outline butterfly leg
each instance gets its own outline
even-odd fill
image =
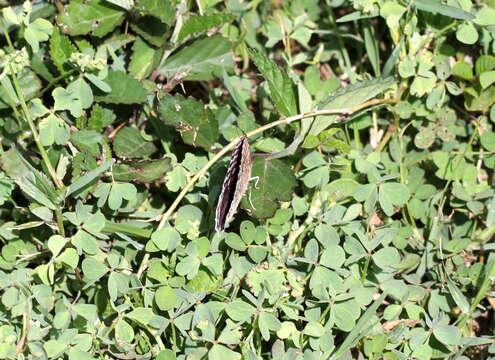
[[[257,187],[259,180],[259,176],[257,176],[249,179],[249,182],[253,180],[255,180],[255,184],[254,185],[255,189],[257,189]],[[253,209],[256,210],[252,202],[251,195],[252,194],[251,191],[249,191],[248,198],[250,204]]]
[[[255,184],[254,185],[255,189],[259,189],[258,188],[257,186],[259,181],[259,176],[257,176],[250,178],[249,181],[255,180]]]

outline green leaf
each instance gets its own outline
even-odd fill
[[[67,125],[60,119],[54,114],[49,114],[46,118],[42,119],[39,123],[39,133],[41,142],[45,146],[50,146],[55,143],[58,145],[65,145],[69,139],[70,135],[69,129]]]
[[[182,41],[188,35],[196,33],[203,32],[214,27],[216,27],[231,21],[235,18],[232,14],[218,13],[216,14],[201,16],[191,16],[184,24],[179,32],[178,41]]]
[[[318,105],[318,109],[349,109],[357,106],[375,97],[391,87],[394,83],[393,78],[379,79],[363,81],[348,86],[340,90],[334,95],[329,98]]]
[[[38,203],[43,205],[52,210],[56,209],[61,200],[59,194],[47,176],[36,169],[27,161],[22,156],[14,147],[1,155],[1,165],[6,174],[16,182],[24,193],[29,198]]]
[[[482,144],[483,148],[490,152],[495,151],[495,134],[492,132],[485,132],[480,138],[481,146]]]
[[[34,72],[27,68],[23,68],[17,75],[20,89],[23,95],[25,101],[32,99],[38,92],[41,88],[41,82]],[[2,86],[0,86],[0,109],[5,109],[10,108],[12,100],[15,105],[19,105],[20,103],[13,89],[12,85],[10,85],[10,91],[4,87],[4,81],[9,81],[9,79],[6,75],[5,79],[2,79]]]
[[[137,189],[133,184],[129,183],[113,183],[108,197],[108,205],[110,209],[114,210],[118,210],[122,205],[123,200],[133,201],[136,197],[137,193]]]
[[[449,17],[456,19],[467,20],[474,20],[475,16],[459,8],[443,4],[437,0],[415,0],[411,5],[416,8],[420,10],[426,11],[432,13],[437,13]]]
[[[473,69],[471,65],[464,61],[459,61],[457,62],[456,62],[452,70],[453,74],[461,78],[466,80],[470,80],[474,79]]]
[[[110,87],[112,89],[110,93],[106,94],[96,91],[95,94],[95,99],[104,103],[119,104],[127,104],[142,103],[146,101],[147,92],[136,79],[124,72],[118,71],[109,71],[105,81]]]
[[[447,281],[447,286],[449,290],[449,292],[452,297],[457,305],[464,314],[468,314],[470,307],[469,301],[468,300],[454,282],[448,278]]]
[[[239,235],[238,235],[234,233],[228,233],[226,236],[225,241],[228,246],[234,249],[234,250],[241,251],[241,252],[246,250],[246,246]]]
[[[83,260],[82,265],[82,269],[85,276],[90,280],[96,280],[100,278],[105,275],[108,270],[108,269],[105,265],[98,261],[94,258],[90,257],[88,257]]]
[[[467,22],[460,25],[456,33],[456,38],[461,42],[465,44],[472,45],[476,43],[479,37],[478,33],[476,29],[472,23],[468,22]]]
[[[495,69],[495,56],[486,55],[482,55],[477,58],[475,65],[476,73],[479,77],[480,76],[485,72],[487,72],[493,69]]]
[[[219,137],[218,123],[212,112],[200,102],[192,99],[188,99],[178,95],[174,96],[167,96],[162,99],[159,106],[160,117],[168,124],[172,125],[177,128],[180,133],[182,138],[185,142],[194,146],[199,146],[209,151]]]
[[[461,332],[457,327],[448,325],[440,325],[440,326],[433,328],[433,333],[436,339],[444,344],[449,345],[458,345],[461,339]]]
[[[215,35],[204,39],[197,40],[191,44],[186,46],[166,60],[160,70],[160,74],[164,75],[170,78],[181,73],[187,73],[187,80],[207,80],[212,78],[212,76],[221,76],[223,67],[228,71],[233,68],[233,62],[231,49],[233,44],[228,40],[219,35]]]
[[[328,245],[322,254],[320,258],[320,264],[333,269],[339,269],[343,264],[345,260],[345,253],[341,246],[334,244],[331,245]]]
[[[60,355],[66,350],[67,346],[65,343],[55,340],[47,340],[43,345],[44,350],[46,351],[46,355],[50,358],[56,358]]]
[[[93,106],[90,116],[88,120],[88,124],[87,128],[91,130],[100,131],[109,125],[115,120],[116,116],[111,110],[103,107],[97,104]]]
[[[142,37],[148,42],[153,45],[157,47],[161,47],[165,42],[169,33],[169,26],[165,23],[160,20],[155,14],[151,15],[145,13],[143,16],[133,17],[130,24],[132,30]]]
[[[176,13],[173,2],[169,0],[140,0],[135,6],[134,8],[142,13],[160,18],[159,19],[163,22],[169,25],[173,24],[176,18]]]
[[[170,228],[165,228],[155,231],[151,236],[151,240],[160,250],[165,251],[167,250],[171,251],[176,248],[181,241],[181,237],[179,233],[173,228],[169,227]]]
[[[156,146],[151,142],[145,140],[142,136],[140,132],[137,128],[126,126],[120,130],[117,134],[114,139],[113,145],[116,155],[122,158],[147,158],[157,150]]]
[[[147,77],[151,72],[158,64],[162,52],[157,50],[149,45],[138,36],[132,48],[133,54],[132,52],[131,60],[129,66],[129,71],[132,76],[138,80],[141,80]]]
[[[153,318],[155,316],[152,309],[150,308],[138,307],[126,314],[126,317],[133,320],[138,322],[144,325],[149,325],[150,322]]]
[[[255,307],[242,300],[239,298],[228,304],[225,310],[227,314],[232,320],[237,321],[245,321],[250,318],[251,318],[255,311]]]
[[[99,145],[103,143],[103,135],[93,130],[80,130],[71,134],[71,142],[81,151],[86,152],[93,156],[97,156],[101,153]],[[108,164],[109,163],[103,163]]]
[[[52,235],[48,240],[47,246],[52,253],[54,258],[55,257],[56,257],[64,247],[67,243],[67,239],[59,235]]]
[[[214,344],[211,348],[208,353],[208,360],[240,360],[242,355],[238,353],[231,350],[223,345],[218,344]]]
[[[153,160],[133,161],[112,166],[113,176],[116,181],[132,181],[136,180],[141,182],[148,183],[165,177],[166,173],[172,169],[170,158],[163,158],[161,159]]]
[[[103,0],[93,0],[89,1],[77,0],[72,0],[64,11],[59,14],[58,21],[65,26],[66,31],[73,36],[91,34],[98,37],[102,37],[106,35],[122,23],[126,14],[114,6],[112,6]]]
[[[306,324],[306,325],[302,333],[312,337],[320,337],[324,335],[325,333],[325,329],[319,322],[315,321],[311,321]]]
[[[95,238],[89,234],[85,231],[81,229],[72,237],[72,242],[75,247],[79,250],[79,252],[83,251],[87,254],[93,255],[97,254],[99,248]]]
[[[173,309],[175,306],[177,302],[177,295],[176,295],[174,290],[169,286],[161,286],[155,293],[155,294],[154,298],[157,305],[160,309],[164,311]]]
[[[376,252],[372,257],[375,264],[381,268],[385,268],[400,264],[400,255],[397,249],[392,247],[385,247]]]
[[[374,28],[369,20],[363,20],[363,27],[365,47],[375,75],[377,77],[381,76],[380,69],[380,63],[378,47],[379,45],[375,33]]]
[[[380,204],[385,213],[390,216],[394,213],[393,205],[400,206],[404,205],[410,198],[410,194],[409,189],[406,185],[397,183],[383,183],[379,188],[379,198]]]
[[[129,343],[130,342],[134,339],[134,331],[131,325],[130,325],[123,319],[118,319],[115,325],[115,335],[116,339],[120,341]]]
[[[277,332],[281,327],[281,322],[271,313],[269,313],[264,311],[259,314],[258,321],[259,329],[262,335],[264,340],[267,341],[270,339],[270,332]]]
[[[111,91],[111,87],[104,81],[102,80],[97,76],[93,74],[89,73],[85,73],[84,76],[89,81],[100,90],[107,93]]]
[[[241,203],[242,208],[246,209],[251,215],[257,218],[268,218],[273,216],[279,207],[279,202],[291,200],[293,190],[296,184],[296,179],[291,169],[282,161],[277,159],[271,160],[264,158],[258,157],[253,159],[253,164],[251,176],[259,178],[255,187],[256,180],[252,181],[247,193],[244,197]],[[250,195],[251,203],[249,200]]]
[[[97,168],[90,171],[84,175],[76,179],[73,184],[70,185],[67,190],[65,196],[67,197],[81,190],[84,190],[88,184],[92,184],[93,181],[97,179],[99,175],[103,173],[111,167],[114,161],[115,160],[111,159],[105,161],[99,166]]]
[[[45,41],[49,39],[49,35],[51,35],[53,29],[53,25],[46,19],[39,18],[32,22],[25,28],[24,33],[24,39],[28,42],[32,49],[33,53],[37,53],[39,50],[39,42]]]
[[[156,360],[176,360],[176,356],[173,350],[167,349],[166,349],[159,352],[156,358]]]
[[[93,102],[93,93],[90,86],[82,78],[78,78],[67,86],[67,90],[63,88],[59,87],[53,90],[52,95],[55,101],[54,106],[54,110],[69,110],[74,117],[78,117],[82,115],[83,110],[89,108]]]
[[[250,50],[249,54],[259,70],[268,83],[272,100],[275,106],[280,113],[285,116],[295,115],[297,112],[297,103],[294,85],[286,72],[279,66],[262,54],[254,50]]]
[[[495,71],[485,71],[487,72],[483,72],[480,76],[480,83],[483,89],[485,89],[492,85],[495,81]]]
[[[72,269],[75,269],[77,266],[79,261],[79,257],[76,250],[72,248],[67,248],[58,256],[56,260],[68,266]]]

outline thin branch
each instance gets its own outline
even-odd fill
[[[367,107],[383,103],[392,103],[396,100],[384,99],[374,99],[363,103],[353,108],[341,109],[334,109],[314,110],[309,112],[280,119],[271,123],[267,124],[245,134],[248,138],[280,125],[286,124],[306,118],[324,115],[344,114],[348,115]],[[165,224],[184,197],[198,180],[219,160],[226,154],[235,147],[241,137],[238,137],[234,139],[213,157],[186,185],[182,190],[168,209],[162,216],[158,228],[159,229],[163,228]]]

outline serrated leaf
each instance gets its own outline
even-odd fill
[[[52,210],[56,210],[58,204],[61,200],[54,186],[47,176],[36,169],[26,160],[22,156],[14,147],[1,155],[1,165],[6,174],[16,182],[27,196],[34,201],[43,205]]]
[[[176,13],[174,6],[174,3],[169,0],[141,0],[135,5],[135,9],[145,14],[151,15],[157,17],[163,22],[169,25],[172,25],[175,19]]]
[[[120,130],[117,134],[114,139],[113,146],[115,152],[117,156],[124,158],[147,158],[157,150],[156,146],[151,142],[144,139],[141,134],[139,130],[133,127],[127,126]]]
[[[169,58],[167,60],[160,69],[160,74],[164,75],[168,77],[172,77],[183,72],[188,73],[187,80],[207,80],[212,78],[212,76],[221,76],[223,67],[228,71],[233,68],[233,61],[231,49],[233,44],[230,41],[219,35],[198,40],[180,50]]]
[[[147,92],[136,79],[124,72],[118,71],[109,71],[107,78],[103,80],[109,85],[112,90],[109,94],[103,94],[102,92],[95,91],[95,97],[97,101],[115,104],[125,104],[142,103],[146,101]]]
[[[251,174],[252,178],[258,177],[258,180],[254,179],[252,180],[249,188],[241,203],[242,208],[246,210],[253,216],[257,218],[268,218],[273,216],[278,208],[281,201],[290,201],[292,197],[292,193],[296,183],[295,177],[291,169],[282,161],[277,159],[271,160],[259,157],[255,157],[253,161],[253,165]],[[249,200],[250,195],[251,203]]]
[[[156,160],[151,160],[137,161],[115,165],[112,169],[114,179],[118,181],[130,181],[151,182],[163,178],[167,172],[168,172],[172,169],[170,157]]]
[[[159,105],[159,110],[160,116],[167,124],[172,125],[177,128],[185,142],[194,146],[200,146],[209,151],[219,137],[218,123],[212,112],[204,107],[203,103],[177,95],[175,96],[167,96],[162,99]]]
[[[188,35],[196,33],[203,32],[214,27],[216,27],[228,22],[232,21],[235,17],[230,14],[220,13],[216,13],[216,14],[200,16],[191,16],[184,24],[181,29],[178,37],[178,41],[182,41]]]
[[[88,120],[88,124],[87,128],[91,130],[99,131],[109,125],[115,120],[116,116],[112,110],[103,107],[97,104],[92,109],[91,114]]]
[[[107,3],[103,0],[92,0],[88,2],[81,0],[72,0],[65,9],[65,11],[60,13],[57,19],[60,23],[64,25],[67,32],[73,36],[91,34],[98,37],[102,37],[106,35],[111,31],[121,24],[125,16],[125,12]]]
[[[295,91],[293,83],[286,72],[279,66],[265,56],[258,52],[250,49],[249,53],[251,58],[252,58],[258,69],[269,84],[270,93],[274,104],[278,111],[285,116],[295,115],[297,112],[297,104]]]

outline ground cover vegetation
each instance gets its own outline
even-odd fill
[[[495,213],[494,173],[495,161],[495,56],[495,0],[303,0],[281,1],[195,0],[44,0],[25,2],[0,0],[2,29],[0,57],[0,353],[2,359],[323,359],[485,359],[493,355],[493,297]],[[248,137],[253,159],[250,187],[226,232],[215,232],[215,210],[232,150],[243,135]]]

